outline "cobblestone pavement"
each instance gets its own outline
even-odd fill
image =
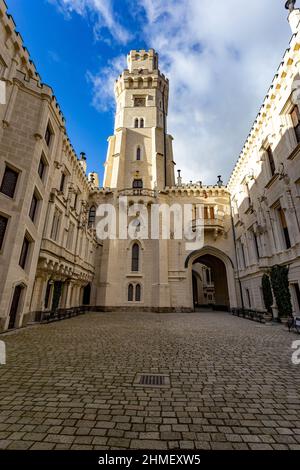
[[[92,314],[48,325],[40,325],[0,336],[7,346],[7,366],[0,366],[0,449],[253,449],[300,449],[300,367],[291,364],[292,341],[299,339],[294,333],[289,333],[281,326],[265,326],[222,313],[207,312],[191,314],[150,314],[144,313]],[[167,373],[172,381],[169,388],[141,388],[133,385],[136,373]]]

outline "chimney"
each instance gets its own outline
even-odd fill
[[[183,186],[182,185],[181,170],[178,170],[177,186],[179,187]]]

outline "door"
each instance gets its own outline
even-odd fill
[[[62,292],[63,283],[60,281],[56,281],[54,284],[53,298],[52,305],[52,310],[54,310],[58,309]]]
[[[19,307],[21,294],[23,289],[23,287],[19,285],[15,287],[13,298],[10,311],[9,322],[9,329],[15,328],[16,318],[19,311]]]
[[[91,285],[89,284],[84,288],[83,295],[83,305],[88,306],[86,305],[90,305],[91,289]]]

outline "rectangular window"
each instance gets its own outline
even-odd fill
[[[6,166],[1,185],[0,192],[11,198],[13,198],[15,194],[15,191],[18,179],[19,173],[16,171],[7,166]]]
[[[146,105],[146,98],[142,97],[138,97],[134,98],[134,106],[137,107],[145,107]]]
[[[0,252],[3,246],[4,240],[4,239],[7,227],[8,222],[8,218],[2,215],[0,215]]]
[[[72,223],[70,223],[69,228],[67,242],[67,247],[70,251],[72,248],[74,235],[75,225]]]
[[[74,196],[74,200],[73,207],[76,211],[78,199],[78,193],[76,192]]]
[[[300,114],[299,109],[297,105],[295,105],[291,113],[291,117],[294,129],[297,142],[298,143],[300,143]]]
[[[270,146],[269,146],[266,151],[267,153],[269,164],[271,172],[271,175],[274,176],[276,171],[274,159],[272,150]]]
[[[50,238],[54,241],[56,241],[58,237],[60,225],[61,215],[60,210],[59,212],[56,208],[54,215],[52,225],[51,233]]]
[[[52,130],[50,126],[50,123],[48,123],[47,128],[45,134],[45,140],[48,147],[50,147],[51,142],[53,134]]]
[[[30,219],[34,222],[35,220],[38,204],[39,200],[35,193],[34,192],[32,199],[29,214]]]
[[[241,255],[240,260],[241,264],[241,268],[244,269],[246,268],[246,260],[244,246],[242,242],[240,241],[239,240],[240,249],[240,251],[239,249]]]
[[[42,155],[39,163],[38,172],[40,179],[43,180],[45,172],[46,166],[45,160]]]
[[[253,229],[252,233],[253,237],[254,247],[257,261],[260,257],[260,253],[259,250],[258,239],[256,234]]]
[[[65,183],[66,175],[63,173],[62,173],[60,185],[60,192],[64,192]]]
[[[21,252],[19,263],[22,269],[25,269],[28,256],[29,252],[30,242],[26,235],[24,238],[24,239]]]
[[[282,208],[279,206],[277,209],[282,230],[284,238],[285,244],[285,248],[287,249],[291,248],[291,243],[288,229],[286,219],[285,214]]]

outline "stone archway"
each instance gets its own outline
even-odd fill
[[[223,307],[227,309],[232,308],[237,306],[236,286],[235,287],[234,269],[233,264],[230,258],[223,252],[213,247],[207,246],[201,249],[191,253],[186,259],[185,266],[189,270],[190,288],[190,296],[194,301],[195,294],[193,288],[195,285],[195,280],[193,281],[195,266],[200,265],[208,267],[212,274],[212,282],[214,290],[213,302],[219,309]]]

